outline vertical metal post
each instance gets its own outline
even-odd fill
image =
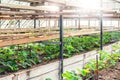
[[[56,22],[57,24],[57,20],[55,18],[54,22],[54,26],[56,29],[57,25]]]
[[[82,28],[81,27],[80,21],[80,17],[78,22],[79,24],[78,25],[78,29]]]
[[[100,12],[100,50],[103,50],[103,14],[101,9]],[[97,69],[96,74],[96,80],[100,79],[99,78],[99,74],[98,72],[99,68],[98,70],[99,64],[98,65],[99,57],[97,53],[96,58],[96,71]],[[102,0],[100,0],[100,5],[102,10]],[[100,58],[101,60],[101,56],[100,54]]]
[[[0,18],[0,29],[2,25],[2,20]]]
[[[46,18],[46,27],[48,30],[48,20]]]
[[[103,20],[101,15],[100,20],[100,50],[103,50]]]
[[[0,29],[2,25],[1,24],[2,20],[0,18]],[[1,0],[0,0],[0,4],[1,4]]]
[[[75,19],[75,29],[77,26],[77,19]]]
[[[67,29],[68,25],[67,27],[68,22],[67,24],[67,20],[66,18],[66,24],[65,26]]]
[[[63,17],[64,16],[60,15],[59,27],[60,29],[60,44],[61,42],[60,47],[60,70],[59,71],[60,75],[59,80],[63,80],[62,73],[63,75]]]
[[[18,28],[20,28],[20,20],[18,20]]]
[[[90,20],[89,18],[88,20],[88,27],[89,29],[91,25]]]
[[[97,53],[96,58],[96,72],[95,70],[96,74],[96,80],[100,79],[99,78],[99,74],[98,71],[99,73],[98,69],[99,65],[98,64],[99,57]]]
[[[95,21],[95,26],[94,24],[95,28],[97,27],[96,23],[96,19]]]
[[[120,19],[118,17],[118,30],[120,30]]]
[[[36,27],[36,18],[34,18],[34,30]]]
[[[103,50],[103,18],[102,9],[100,12],[100,50]],[[101,9],[102,7],[102,0],[101,1]]]
[[[39,27],[41,27],[41,21],[39,19]]]
[[[49,18],[48,22],[49,32],[51,29],[51,22]]]
[[[18,20],[18,28],[21,28],[20,24],[20,20]],[[20,1],[17,3],[20,4]]]
[[[71,20],[71,28],[72,28],[74,23],[72,18]]]

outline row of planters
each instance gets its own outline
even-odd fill
[[[117,70],[113,67],[116,67],[118,62],[119,64],[120,62],[120,45],[115,45],[117,46],[113,46],[113,47],[115,51],[111,54],[108,53],[104,51],[100,51],[99,54],[101,55],[101,59],[99,61],[98,59],[98,64],[96,64],[97,62],[96,60],[92,60],[85,65],[84,69],[80,70],[80,69],[75,70],[77,71],[70,71],[72,72],[66,71],[68,72],[63,73],[63,78],[64,76],[65,80],[109,80],[107,79],[112,80],[120,80],[120,77],[116,77],[118,76],[114,75],[116,73],[113,73]],[[103,79],[100,77],[97,78],[97,73],[99,77],[100,76],[99,73],[100,71],[101,73],[101,70],[105,71],[110,69],[111,70],[110,68],[112,68],[113,71],[112,71],[112,75],[109,77],[110,74],[109,74],[111,71],[107,71],[109,72],[104,78],[105,73],[104,75],[104,72],[102,72],[103,78],[105,79]],[[120,68],[116,69],[118,70],[119,73],[120,71]],[[118,67],[120,67],[119,65]],[[118,75],[119,76],[120,73]]]
[[[57,44],[53,44],[35,43],[28,43],[30,44],[25,44],[9,46],[9,47],[0,48],[0,74],[5,74],[9,72],[13,72],[17,71],[21,69],[26,69],[40,63],[45,64],[51,61],[59,58],[59,45]],[[82,36],[78,37],[74,37],[64,38],[64,57],[67,58],[73,56],[71,55],[81,54],[81,52],[87,51],[99,48],[100,44],[99,45],[100,41],[99,34],[92,34],[94,35]],[[105,32],[103,36],[103,42],[104,46],[106,44],[115,42],[120,40],[120,32]],[[49,40],[46,42],[59,42],[59,39],[55,39],[53,40]]]

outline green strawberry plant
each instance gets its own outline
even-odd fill
[[[61,75],[66,79],[64,80],[82,80],[82,78],[75,73],[77,72],[73,71],[69,72],[70,71],[67,71]]]
[[[60,58],[59,57],[59,50],[60,46],[57,44],[53,44],[35,43],[27,43],[29,44],[12,45],[12,46],[0,48],[0,73],[15,71],[17,71],[22,68],[27,68],[40,63],[43,62],[48,61],[48,62],[52,60]],[[82,52],[92,50],[95,48],[99,48],[100,44],[100,39],[99,34],[92,34],[94,35],[82,36],[78,36],[66,38],[64,38],[64,57],[66,58],[71,57],[76,54],[80,54]],[[119,55],[120,51],[120,47],[119,49],[117,47],[119,46],[116,46],[115,49],[118,49],[118,50],[114,52],[119,54],[112,54],[112,57],[104,52],[101,51],[100,53],[102,56],[101,55],[102,60],[98,62],[100,67],[99,68],[99,69],[103,69],[105,67],[109,67],[109,65],[103,65],[103,64],[108,62],[112,65],[115,65],[118,60]],[[103,35],[103,44],[106,44],[120,40],[120,32],[105,32]],[[95,67],[96,62],[94,60],[92,61],[86,65],[86,69],[89,68],[92,70],[96,70],[96,65]],[[55,39],[53,40],[48,40],[48,42],[59,42],[59,39]]]
[[[53,80],[51,78],[47,78],[44,80]]]
[[[70,71],[65,71],[67,72],[63,73],[63,78],[64,76],[65,80],[79,80],[78,78],[80,78],[80,80],[91,80],[93,78],[91,77],[95,77],[92,75],[97,74],[95,73],[100,71],[96,71],[97,69],[96,64],[96,60],[92,60],[86,64],[84,68],[85,69],[79,70],[81,69],[77,69],[78,73],[74,71],[68,72]],[[113,46],[117,51],[118,52],[114,51],[114,53],[110,54],[104,51],[99,51],[100,56],[101,54],[101,58],[102,59],[98,60],[98,70],[106,69],[112,66],[115,66],[119,59],[120,55],[120,46],[118,45],[114,46]]]

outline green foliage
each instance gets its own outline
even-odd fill
[[[51,78],[47,78],[44,80],[53,80]]]
[[[40,61],[39,55],[32,50],[33,49],[29,50],[29,49],[24,47],[24,49],[22,45],[20,45],[18,50],[18,48],[16,48],[16,46],[5,47],[0,49],[0,62],[1,68],[0,69],[0,73],[4,73],[6,70],[6,72],[9,71],[10,72],[17,71],[22,68],[25,68],[30,67],[35,64],[39,63]]]
[[[115,42],[120,40],[120,32],[112,32],[111,35],[111,42]]]
[[[59,57],[59,45],[57,44],[53,44],[35,43],[30,43],[28,44],[22,44],[18,46],[19,45],[13,45],[8,47],[0,48],[0,73],[3,73],[9,71],[9,72],[13,71],[17,71],[22,68],[27,68],[37,64],[41,62],[45,62],[46,61],[48,62],[52,60],[60,58]],[[76,54],[80,54],[80,52],[82,52],[92,50],[95,48],[99,48],[100,44],[100,39],[99,34],[95,34],[87,36],[74,37],[64,38],[64,57],[66,58],[71,57],[71,56]],[[120,40],[120,32],[105,32],[103,36],[103,44],[105,44],[113,42]],[[102,60],[108,61],[110,64],[115,65],[115,63],[117,59],[119,56],[119,54],[114,54],[113,57],[110,57],[110,55],[106,54],[103,53],[106,53],[101,51],[100,54],[103,54],[102,56]],[[96,68],[94,64],[95,64],[95,61],[92,61],[86,65],[86,68],[90,68],[91,70],[95,70]],[[114,46],[114,48],[116,52],[116,53],[120,53],[120,50],[118,48],[118,46]],[[53,40],[48,40],[48,42],[59,42],[59,39],[55,39]],[[103,64],[105,62],[103,61],[99,61],[99,65]],[[101,65],[105,67],[108,65]],[[101,70],[104,67],[100,67]],[[109,57],[109,60],[105,60],[108,58]],[[118,49],[117,52],[116,49],[117,49]],[[113,59],[115,60],[112,60]]]
[[[96,64],[95,66],[96,61],[94,60],[92,60],[85,65],[85,69],[96,70]]]
[[[92,76],[93,75],[89,73],[91,73],[89,69],[90,68],[86,69],[81,69],[83,70],[77,69],[77,70],[82,78],[86,79],[90,79]]]
[[[62,76],[66,79],[64,80],[81,80],[83,79],[74,72],[76,71],[70,71],[72,72],[66,71],[65,74],[64,72]]]
[[[101,60],[105,60],[109,58],[110,54],[106,53],[108,52],[103,51],[99,51],[100,57]]]
[[[4,71],[6,70],[2,67],[1,69],[0,67],[0,73],[6,72]]]
[[[98,72],[98,70],[107,69],[108,68],[112,66],[115,66],[118,61],[119,61],[120,55],[120,46],[118,45],[117,45],[112,47],[115,49],[114,53],[111,54],[104,51],[99,51],[100,56],[101,54],[101,58],[102,59],[98,60],[98,69],[97,71],[96,62],[96,60],[91,60],[85,65],[84,69],[81,70],[79,69],[76,70],[80,73],[76,73],[75,71],[68,72],[68,71],[63,74],[63,76],[65,79],[66,80],[79,80],[75,78],[81,77],[80,78],[80,80],[91,80],[92,78],[93,73],[95,76],[96,72]]]

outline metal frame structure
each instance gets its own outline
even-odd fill
[[[70,4],[65,4],[64,0],[59,0],[61,1],[55,0],[44,0],[47,2],[52,3],[59,4],[60,8],[63,9],[58,12],[54,13],[50,12],[49,8],[44,8],[46,7],[40,6],[39,8],[32,6],[21,6],[15,5],[1,4],[0,2],[0,10],[1,8],[0,15],[1,13],[0,18],[0,19],[7,20],[5,19],[9,20],[7,19],[11,20],[14,19],[18,20],[18,25],[19,29],[21,27],[20,20],[21,19],[35,20],[34,21],[34,28],[36,28],[36,20],[38,19],[42,19],[44,18],[49,19],[47,18],[55,19],[59,19],[59,24],[58,22],[59,26],[60,34],[59,33],[60,39],[60,53],[59,58],[60,62],[59,69],[59,80],[63,80],[62,74],[63,72],[63,59],[64,61],[63,52],[63,44],[64,46],[63,41],[63,18],[66,19],[70,19],[74,18],[78,19],[78,28],[79,30],[81,26],[80,25],[80,19],[83,18],[92,18],[99,19],[100,23],[99,26],[100,24],[100,50],[104,49],[103,48],[103,40],[102,42],[103,38],[103,18],[114,18],[116,19],[117,17],[119,20],[120,16],[118,17],[117,15],[119,15],[120,15],[120,13],[115,11],[109,11],[101,10],[100,13],[100,17],[99,15],[94,15],[96,16],[91,15],[84,17],[86,16],[81,16],[81,15],[86,13],[74,12],[75,11],[71,12],[65,12],[62,10],[68,10],[70,8],[75,9],[82,8],[77,5],[76,4],[78,3]],[[31,5],[35,5],[33,4],[37,5],[42,4],[38,2],[43,0],[17,0],[19,1],[23,1],[31,3],[29,4]],[[116,14],[116,15],[110,16],[103,16],[103,14]],[[96,59],[97,63],[96,66],[98,69],[98,56],[97,54]],[[34,40],[32,41],[35,42],[39,41],[39,39],[38,39]],[[75,14],[74,15],[76,14],[77,15],[79,16],[75,16],[71,17],[71,15]],[[22,44],[21,43],[20,41],[20,43],[16,43],[17,41],[13,44]],[[99,13],[99,12],[92,12],[95,14]],[[22,10],[26,10],[26,12],[22,12]],[[97,74],[97,80],[98,80],[98,72]],[[101,1],[101,8],[102,6],[102,0]],[[120,1],[114,0],[112,1],[116,1],[118,2]],[[9,10],[4,10],[3,8],[7,9]],[[89,12],[85,14],[90,14]],[[29,42],[27,41],[25,42],[23,43],[25,43]],[[69,16],[65,16],[65,15],[69,15]],[[0,20],[0,24],[1,26],[1,22]],[[12,45],[13,43],[11,41]],[[50,37],[49,39],[51,39]],[[5,44],[4,42],[3,44]],[[1,0],[0,1],[1,3]],[[28,11],[29,10],[31,11]],[[77,25],[77,22],[76,23]],[[40,26],[40,23],[39,24]]]
[[[61,42],[60,47],[60,73],[59,71],[60,75],[60,78],[58,79],[63,80],[62,73],[63,75],[63,58],[64,60],[63,55],[63,17],[64,16],[60,15],[60,24],[59,22],[60,28],[60,44]]]

